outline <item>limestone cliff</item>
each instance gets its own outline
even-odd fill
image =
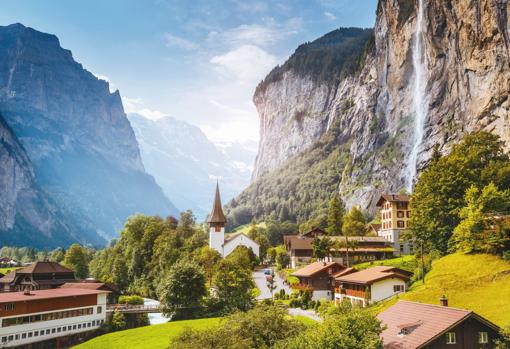
[[[42,33],[19,24],[0,27],[0,110],[7,123],[21,143],[33,166],[36,181],[63,210],[64,215],[81,226],[94,229],[100,236],[107,239],[115,236],[128,216],[138,212],[150,214],[177,214],[176,210],[163,193],[152,177],[145,173],[134,133],[124,112],[119,92],[110,93],[108,83],[98,79],[74,60],[70,51],[61,48],[56,36]]]
[[[249,206],[257,217],[270,215],[270,209],[255,209],[259,203],[256,193],[276,191],[272,197],[281,198],[278,173],[307,159],[307,166],[316,172],[318,186],[300,194],[309,183],[300,183],[307,174],[306,165],[296,179],[294,205],[288,197],[274,204],[272,210],[281,211],[286,204],[295,220],[305,220],[324,211],[323,203],[313,201],[321,190],[339,190],[348,205],[357,204],[373,210],[374,200],[382,191],[395,191],[412,186],[413,170],[423,168],[430,156],[432,147],[437,143],[444,153],[467,132],[480,129],[489,130],[500,135],[510,149],[509,102],[510,86],[509,22],[508,13],[510,5],[506,0],[453,1],[447,0],[380,0],[377,9],[377,17],[373,33],[373,45],[366,45],[364,52],[359,54],[360,68],[333,82],[317,76],[317,71],[303,68],[296,74],[295,64],[279,66],[277,78],[271,73],[256,91],[254,100],[260,116],[261,136],[253,183],[236,201],[234,207]],[[319,171],[319,163],[328,158],[333,150],[339,150],[344,160],[328,163],[335,168],[325,166]],[[320,187],[321,175],[325,171],[337,172],[336,180],[328,179],[328,185]],[[318,148],[324,149],[313,160],[308,157]],[[305,194],[313,208],[306,207],[305,200],[298,199]],[[423,118],[422,126],[418,121],[420,114]],[[417,152],[413,161],[413,148]],[[364,36],[358,40],[368,41]],[[308,214],[299,213],[304,209]]]

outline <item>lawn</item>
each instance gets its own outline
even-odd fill
[[[75,349],[96,349],[100,348],[117,349],[129,349],[133,348],[148,349],[164,349],[168,348],[171,339],[179,334],[185,327],[189,327],[197,329],[205,329],[213,326],[219,323],[221,318],[206,318],[208,319],[187,320],[171,322],[163,324],[148,326],[122,331],[112,333],[100,336],[72,348]]]
[[[366,262],[353,265],[356,269],[361,270],[376,266],[391,266],[400,268],[406,270],[413,271],[415,267],[416,260],[414,255],[405,255],[395,258],[389,259],[370,262]]]
[[[10,272],[21,268],[22,267],[10,267],[6,268],[0,268],[0,273],[4,274],[4,275]]]
[[[449,302],[448,306],[472,310],[482,316],[502,327],[510,325],[510,277],[510,263],[492,255],[478,254],[479,255],[451,254],[434,262],[432,269],[426,276],[425,284],[417,283],[412,286],[410,291],[400,297],[402,299],[434,304],[438,304],[442,294],[447,295]],[[395,299],[375,307],[378,312],[397,302]]]
[[[227,235],[229,234],[242,232],[246,234],[248,233],[251,228],[251,223],[243,225],[242,225],[238,227],[232,231],[227,234]],[[265,222],[261,222],[256,224],[257,227],[265,229],[266,228],[266,224]]]

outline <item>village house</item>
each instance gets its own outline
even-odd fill
[[[38,261],[28,266],[11,272],[0,278],[0,292],[8,292],[28,290],[40,290],[56,288],[67,282],[72,282],[76,280],[73,271],[55,262],[43,261]]]
[[[412,273],[398,268],[387,266],[378,266],[351,273],[347,275],[340,275],[335,278],[335,303],[345,300],[349,300],[353,305],[366,306],[372,303],[386,299],[400,293],[405,292]]]
[[[72,288],[53,289],[32,291],[0,293],[0,346],[5,347],[24,347],[29,348],[32,343],[43,342],[47,343],[47,347],[56,348],[69,347],[73,340],[87,332],[97,330],[106,319],[106,307],[107,291]]]
[[[336,276],[343,275],[347,273],[354,272],[355,270],[351,268],[347,268],[339,263],[333,262],[314,262],[292,273],[291,275],[299,279],[299,283],[291,286],[294,290],[308,290],[312,292],[312,300],[318,300],[322,299],[329,300],[333,300],[333,290]]]
[[[409,242],[403,241],[401,237],[402,233],[408,228],[411,215],[411,211],[409,206],[410,196],[403,194],[396,195],[393,194],[389,195],[382,195],[377,202],[376,206],[380,208],[381,226],[377,234],[393,244],[397,255],[413,253],[413,245]]]
[[[494,341],[499,337],[500,328],[472,311],[448,307],[448,301],[445,297],[441,297],[441,305],[435,305],[406,301],[400,301],[377,316],[385,328],[381,335],[385,349],[440,349],[444,348],[459,349],[487,349],[495,347]]]
[[[383,237],[375,236],[353,236],[348,238],[350,245],[348,253],[349,256],[347,261],[347,247],[337,247],[333,246],[330,251],[330,256],[327,260],[350,265],[361,262],[380,260],[393,257],[394,253],[393,245]],[[298,264],[308,263],[313,259],[313,242],[316,237],[320,238],[326,233],[318,228],[301,235],[284,235],[284,244],[290,259],[291,268],[296,268]],[[330,236],[329,238],[334,242],[344,243],[346,237],[340,236]]]
[[[230,234],[229,236],[225,237],[225,230],[226,218],[223,212],[218,184],[217,183],[213,207],[211,213],[206,221],[209,225],[209,247],[219,252],[222,257],[226,257],[235,250],[236,247],[240,246],[244,246],[252,250],[255,255],[259,256],[260,246],[245,234],[241,233]]]

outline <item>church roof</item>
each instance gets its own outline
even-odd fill
[[[215,197],[212,210],[207,220],[207,223],[226,223],[226,218],[223,212],[222,207],[218,183],[217,182]]]

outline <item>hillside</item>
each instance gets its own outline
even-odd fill
[[[357,205],[372,212],[380,193],[411,189],[416,176],[427,164],[436,143],[440,152],[445,153],[468,132],[482,129],[498,134],[509,149],[510,139],[508,129],[510,79],[508,44],[510,17],[510,3],[494,6],[490,0],[471,2],[453,2],[446,0],[426,1],[419,9],[416,2],[379,0],[373,35],[351,36],[339,34],[353,29],[341,29],[300,47],[281,67],[275,68],[257,89],[253,98],[260,118],[260,141],[252,183],[230,206],[231,210],[250,212],[259,222],[272,215],[287,217],[299,223],[321,215],[331,192],[339,191],[347,206]],[[332,56],[331,46],[337,48]]]
[[[442,258],[433,263],[432,270],[426,275],[425,284],[417,283],[406,293],[399,298],[402,299],[433,304],[438,304],[440,298],[443,294],[447,296],[449,301],[449,306],[472,310],[500,326],[510,326],[510,282],[510,263],[492,255],[475,255],[453,254]],[[378,312],[397,302],[395,299],[375,307]]]

